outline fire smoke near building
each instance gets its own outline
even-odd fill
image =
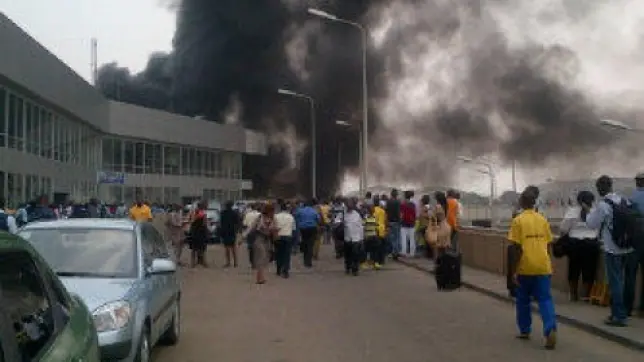
[[[360,33],[351,27],[314,18],[307,13],[307,7],[317,7],[347,19],[365,24],[370,30],[368,62],[370,97],[370,171],[380,182],[419,181],[435,184],[450,182],[456,154],[492,154],[505,161],[516,160],[525,165],[538,165],[557,159],[575,160],[578,155],[592,153],[610,149],[616,138],[598,125],[600,118],[637,119],[644,96],[642,79],[644,68],[639,61],[644,54],[642,43],[637,34],[638,14],[644,13],[643,5],[633,0],[580,2],[569,0],[548,1],[472,0],[458,2],[442,0],[177,0],[172,4],[178,19],[172,54],[152,54],[147,69],[136,75],[112,62],[99,70],[99,86],[110,98],[218,121],[234,122],[269,133],[273,145],[268,159],[249,160],[244,167],[256,185],[283,193],[309,193],[310,163],[310,123],[307,103],[277,95],[277,88],[284,87],[313,96],[318,104],[318,194],[331,194],[339,184],[339,171],[357,167],[357,135],[334,125],[338,118],[358,125],[362,118]],[[338,142],[344,142],[342,164],[338,167]]]

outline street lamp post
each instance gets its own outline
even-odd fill
[[[363,133],[360,127],[358,128],[359,148],[359,159],[361,163],[364,157],[363,151],[364,153],[364,146]],[[353,126],[349,123],[345,121],[341,120],[336,120],[335,124],[344,127],[350,127]],[[361,177],[360,179],[360,194],[363,195],[365,194],[366,186],[366,184],[363,185],[362,181],[363,181]],[[338,168],[340,168],[340,164],[339,163]],[[340,158],[339,161],[340,163]]]
[[[317,185],[316,181],[317,175],[316,176],[317,170],[317,151],[316,128],[315,105],[314,99],[310,96],[285,89],[279,88],[278,93],[282,95],[308,100],[310,107],[311,132],[312,154],[311,177],[312,198],[317,198],[316,188],[317,190]]]
[[[361,156],[360,161],[361,165],[360,188],[361,188],[360,192],[362,195],[367,187],[368,165],[367,157],[368,151],[368,92],[367,69],[367,55],[368,33],[366,28],[359,23],[340,18],[334,15],[318,9],[312,8],[308,9],[309,14],[334,22],[337,22],[349,25],[360,30],[362,37],[362,51],[363,99],[363,122],[361,130],[362,135],[361,140],[362,145],[361,150]]]
[[[496,192],[496,175],[492,163],[483,160],[477,159],[473,159],[469,157],[462,156],[458,156],[458,160],[459,160],[465,163],[469,163],[481,165],[486,167],[486,170],[477,170],[478,172],[486,174],[490,177],[490,194],[489,201],[490,217],[492,225],[496,225],[496,220],[494,206],[494,200]]]

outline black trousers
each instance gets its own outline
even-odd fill
[[[346,242],[345,240],[344,244],[343,251],[345,267],[345,272],[350,272],[357,273],[359,270],[359,266],[362,252],[361,247],[362,246],[360,242]]]
[[[365,252],[365,259],[374,263],[383,264],[384,255],[385,251],[383,250],[384,246],[383,239],[378,237],[372,237],[365,240],[364,248]]]
[[[571,239],[571,246],[568,252],[568,281],[571,282],[577,283],[581,277],[584,284],[590,284],[594,283],[596,278],[600,253],[599,245],[595,239],[586,239],[582,240],[576,239]]]
[[[290,269],[291,258],[292,244],[292,237],[280,237],[276,244],[276,250],[275,257],[277,272],[281,274],[282,273],[288,273]]]
[[[315,240],[317,236],[317,228],[304,228],[300,230],[301,234],[301,239],[302,247],[301,247],[303,254],[303,262],[305,267],[312,267],[313,253],[314,248]]]

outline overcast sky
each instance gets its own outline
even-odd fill
[[[98,38],[98,54],[99,64],[115,61],[135,71],[143,69],[151,52],[170,50],[175,27],[175,17],[172,12],[160,6],[161,0],[0,0],[0,10],[63,61],[86,79],[90,80],[90,47],[92,37]]]

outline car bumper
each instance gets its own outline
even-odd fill
[[[120,361],[125,360],[127,361],[132,360],[137,350],[136,345],[139,341],[135,341],[130,330],[125,328],[125,330],[104,332],[98,333],[99,343],[102,361]]]

